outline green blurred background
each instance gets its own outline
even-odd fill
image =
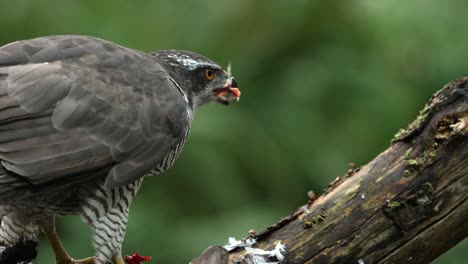
[[[153,257],[153,263],[187,263],[211,244],[225,244],[229,236],[244,237],[249,229],[261,230],[305,203],[308,189],[319,193],[333,179],[347,170],[349,162],[364,164],[388,147],[393,133],[413,120],[431,94],[453,79],[468,75],[467,1],[414,0],[410,1],[362,1],[340,0],[316,1],[222,0],[172,1],[82,1],[74,0],[52,1],[0,0],[0,44],[46,35],[63,34],[80,34],[97,36],[131,48],[149,51],[164,49],[186,49],[205,54],[225,66],[230,60],[243,95],[240,103],[227,107],[215,104],[204,107],[197,113],[190,139],[176,165],[162,176],[147,179],[132,206],[124,249],[125,254],[137,251]],[[78,217],[67,217],[59,220],[59,232],[73,257],[81,258],[92,254],[89,230]],[[468,244],[466,240],[440,258],[434,263],[462,263],[467,256]],[[42,240],[38,263],[52,263],[52,253],[46,242]]]

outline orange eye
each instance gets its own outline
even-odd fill
[[[215,75],[214,71],[210,69],[206,69],[205,72],[205,76],[207,80],[212,80],[215,76]]]

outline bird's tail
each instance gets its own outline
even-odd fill
[[[15,245],[10,247],[0,243],[0,263],[29,263],[36,258],[38,253],[36,249],[38,242],[33,240],[28,240],[24,241],[20,241]]]

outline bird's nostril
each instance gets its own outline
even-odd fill
[[[238,87],[238,86],[237,82],[233,77],[231,80],[231,87],[239,88]]]

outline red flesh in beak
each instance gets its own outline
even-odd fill
[[[236,98],[240,98],[241,93],[239,89],[235,87],[226,87],[222,88],[219,88],[214,90],[213,93],[215,96],[220,97],[218,96],[223,97],[227,95],[227,94],[231,94]]]
[[[222,88],[218,88],[213,91],[213,95],[217,98],[217,101],[223,104],[229,104],[232,100],[236,100],[239,101],[241,93],[237,86],[237,83],[235,79],[231,77]]]

